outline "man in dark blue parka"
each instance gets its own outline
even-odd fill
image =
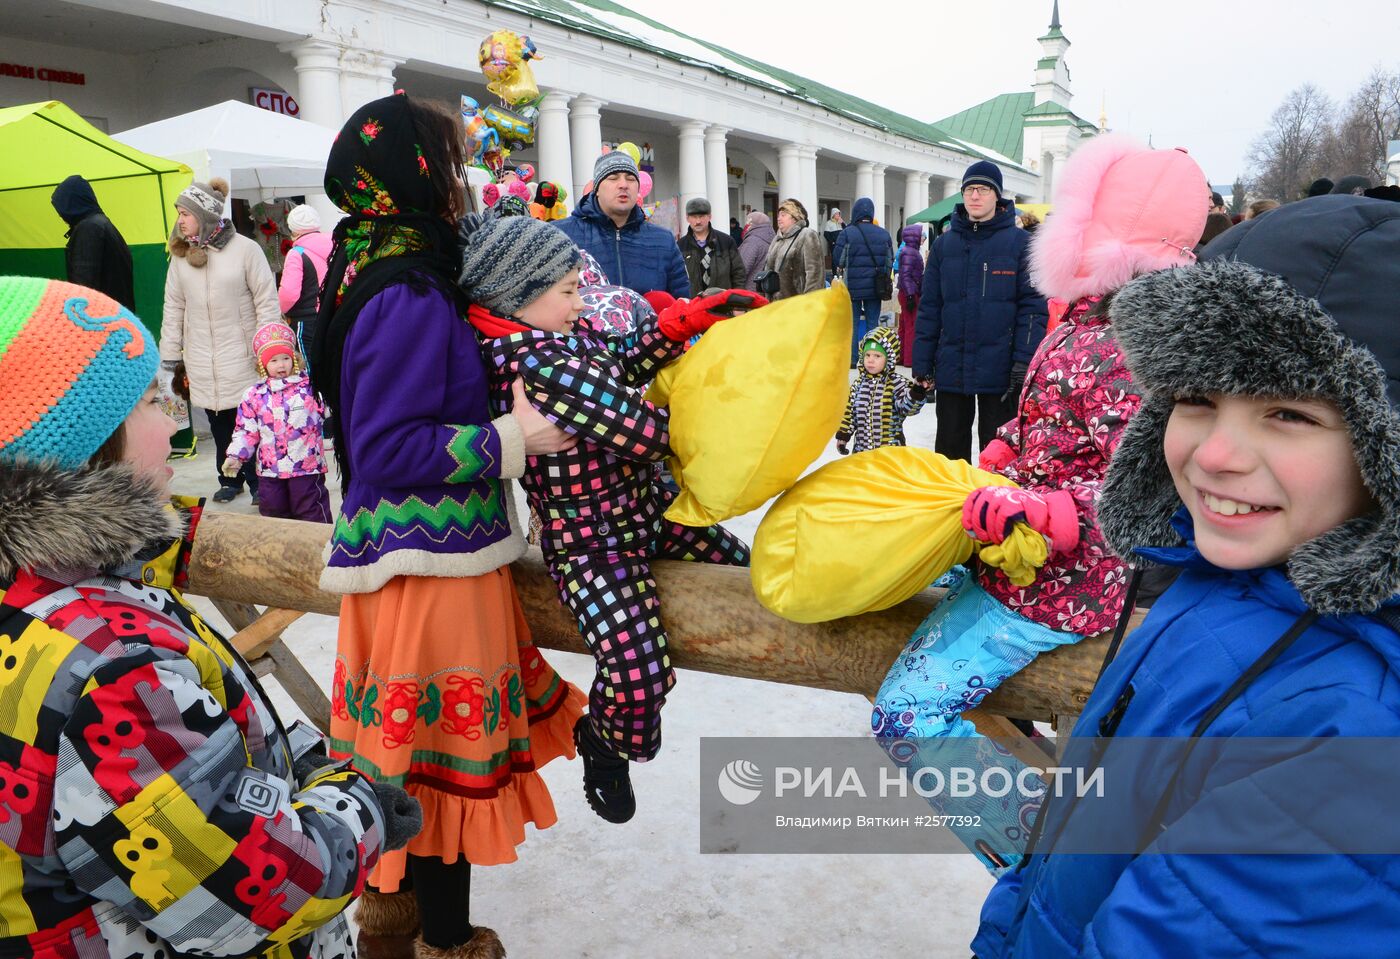
[[[582,198],[570,216],[555,223],[575,244],[595,258],[612,284],[627,287],[643,294],[662,289],[678,299],[691,296],[691,289],[684,262],[675,238],[669,231],[648,222],[640,206],[638,168],[629,155],[617,149],[600,156],[594,167],[593,191]]]
[[[832,261],[834,268],[840,271],[850,294],[853,310],[852,369],[860,360],[859,350],[868,333],[878,325],[882,301],[878,293],[877,279],[882,271],[887,277],[893,268],[894,250],[890,234],[883,228],[874,224],[874,203],[869,197],[862,197],[857,200],[853,208],[853,222],[840,232],[833,248]]]
[[[1032,287],[1028,267],[1029,234],[1015,226],[1013,205],[1002,198],[1002,172],[990,161],[980,161],[967,168],[962,181],[963,203],[957,205],[949,228],[935,242],[929,253],[915,326],[914,375],[925,387],[935,389],[936,431],[935,451],[950,458],[972,460],[971,432],[975,410],[980,448],[986,448],[1000,426],[1014,417],[1028,365],[1046,331],[1047,301]]]

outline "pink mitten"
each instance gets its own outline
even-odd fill
[[[1016,453],[1010,446],[1000,439],[994,439],[979,453],[978,468],[987,471],[998,472],[1016,458]]]
[[[965,500],[962,519],[964,528],[978,541],[1001,544],[1016,522],[1023,522],[1044,536],[1051,554],[1073,549],[1079,542],[1078,512],[1075,501],[1067,490],[1041,492],[1005,486],[986,486],[972,491]]]

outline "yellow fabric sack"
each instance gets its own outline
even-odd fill
[[[661,370],[646,396],[653,403],[670,406],[671,473],[682,490],[665,514],[668,519],[687,526],[705,527],[757,508],[793,484],[825,448],[841,422],[849,390],[849,358],[852,329],[851,301],[844,286],[838,286],[781,301],[716,324],[678,361]]]
[[[792,622],[822,622],[888,608],[914,596],[954,566],[967,561],[978,546],[960,522],[965,499],[973,489],[991,485],[1015,485],[1005,478],[921,448],[885,447],[831,462],[800,480],[770,508],[757,530],[752,553],[751,578],[755,594],[764,607]],[[981,545],[980,558],[999,567],[1018,585],[1028,585],[1048,555],[1044,536],[1019,522],[1002,545]]]

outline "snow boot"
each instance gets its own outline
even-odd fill
[[[420,936],[414,944],[416,959],[505,959],[506,952],[497,934],[489,928],[476,925],[472,939],[461,945],[445,948],[434,947],[424,942]]]
[[[358,959],[415,959],[414,941],[419,932],[419,913],[416,898],[412,891],[381,893],[367,887],[360,898],[355,918],[358,929],[356,944]]]
[[[628,822],[635,814],[636,804],[630,780],[629,761],[615,752],[597,735],[587,714],[579,718],[574,728],[574,739],[584,766],[583,786],[587,802],[594,812],[608,822],[618,824]]]

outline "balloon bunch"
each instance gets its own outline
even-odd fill
[[[475,99],[464,94],[461,99],[462,116],[466,127],[470,163],[487,169],[498,179],[503,175],[510,152],[534,144],[540,94],[528,61],[542,58],[532,41],[509,30],[497,30],[481,42],[478,54],[480,67],[487,80],[487,89],[500,99],[500,104],[483,106]]]

